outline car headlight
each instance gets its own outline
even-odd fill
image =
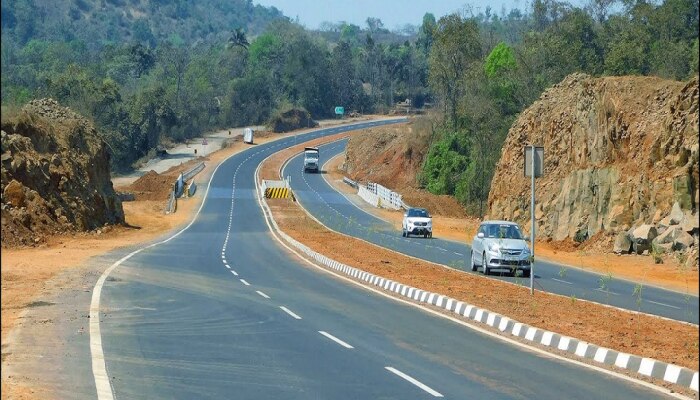
[[[489,251],[494,252],[499,252],[500,250],[500,245],[498,244],[489,244]]]
[[[530,249],[526,247],[526,248],[523,249],[522,252],[523,255],[529,255],[531,253]]]

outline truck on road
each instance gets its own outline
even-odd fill
[[[304,172],[310,171],[317,172],[319,171],[319,149],[316,147],[305,147],[304,156]]]

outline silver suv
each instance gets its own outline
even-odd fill
[[[483,221],[480,226],[472,244],[471,257],[471,270],[476,271],[480,266],[485,275],[489,275],[491,271],[495,269],[507,270],[515,274],[517,270],[522,272],[522,277],[529,277],[531,272],[531,252],[517,224],[509,221]]]
[[[432,219],[427,210],[423,208],[409,208],[404,215],[402,223],[402,237],[409,237],[411,234],[424,236],[425,238],[432,237]]]

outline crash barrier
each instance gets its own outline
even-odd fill
[[[166,214],[175,213],[177,206],[177,198],[181,197],[184,193],[188,196],[193,196],[196,190],[196,185],[192,181],[185,191],[186,182],[190,180],[205,168],[204,162],[201,162],[189,170],[179,175],[173,186],[173,189],[166,204],[165,211]]]
[[[116,192],[118,199],[123,202],[135,201],[135,197],[134,193],[128,192]]]
[[[380,206],[385,208],[389,208],[393,209],[398,210],[403,208],[402,196],[379,184],[372,182],[367,182],[367,189],[371,192],[379,196],[380,200]]]
[[[267,203],[263,201],[262,205],[266,219],[270,222],[272,231],[276,233],[287,243],[318,263],[347,276],[393,293],[404,298],[443,309],[467,320],[492,327],[509,336],[513,336],[550,349],[555,352],[567,353],[570,357],[586,360],[593,365],[604,364],[649,377],[657,378],[698,392],[700,375],[698,371],[656,360],[614,350],[525,324],[499,314],[438,293],[430,292],[385,278],[339,262],[315,251],[291,237],[279,228]]]
[[[358,195],[364,200],[371,205],[375,207],[380,207],[380,200],[379,196],[372,192],[366,187],[362,185],[358,185]]]
[[[193,180],[189,185],[187,191],[187,196],[190,197],[194,195],[196,191],[197,187],[197,186]]]
[[[175,197],[178,198],[182,196],[184,192],[185,181],[182,174],[181,173],[175,183],[174,188]]]
[[[171,191],[167,202],[165,210],[165,214],[168,214],[176,212],[177,202],[174,191]]]
[[[349,179],[351,178],[344,177],[343,180],[343,182],[354,188],[358,188],[358,184],[356,181]]]
[[[187,181],[194,177],[197,174],[203,170],[205,166],[204,162],[201,162],[198,164],[190,170],[184,173],[183,176],[184,181]]]
[[[289,184],[289,177],[284,180],[263,180],[261,186],[262,192],[266,198],[287,198],[291,197],[295,201],[291,188]]]

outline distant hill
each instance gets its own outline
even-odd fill
[[[22,45],[33,39],[52,41],[64,41],[81,40],[93,48],[109,43],[120,43],[137,41],[154,45],[166,39],[176,42],[193,43],[227,37],[234,28],[241,28],[250,35],[255,35],[263,31],[272,20],[287,19],[277,8],[254,5],[251,0],[56,0],[49,1],[30,0],[2,1],[2,39]]]

